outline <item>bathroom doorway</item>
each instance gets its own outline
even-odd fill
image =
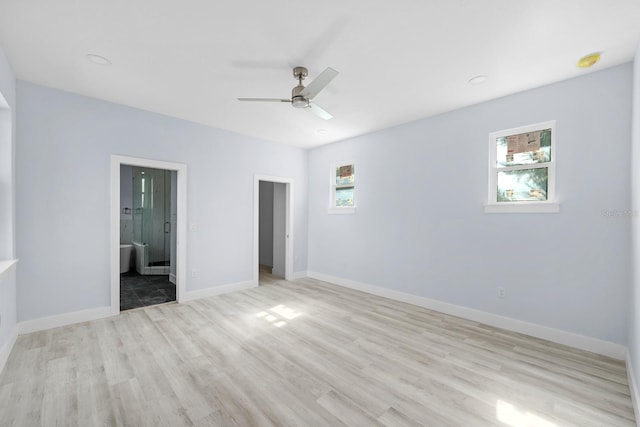
[[[112,182],[111,241],[112,251],[111,274],[111,307],[114,314],[124,310],[180,300],[185,288],[186,206],[186,165],[113,155],[112,160]]]
[[[282,279],[291,280],[293,268],[293,180],[286,178],[260,175],[256,175],[254,190],[254,280],[257,285],[269,284]]]
[[[176,171],[129,165],[120,165],[120,194],[121,207],[120,232],[121,255],[120,266],[120,311],[176,301],[175,272],[175,242],[177,201],[176,196]]]

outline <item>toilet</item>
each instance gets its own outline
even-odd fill
[[[129,271],[131,263],[132,244],[120,244],[120,273],[125,273]]]

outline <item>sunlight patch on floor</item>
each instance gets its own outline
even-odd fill
[[[516,406],[502,400],[498,400],[496,406],[496,416],[499,421],[509,426],[516,427],[558,427],[556,424],[525,410],[518,409]]]
[[[263,311],[256,314],[256,318],[262,318],[266,321],[273,324],[276,327],[281,327],[286,325],[288,323],[282,319],[291,320],[303,314],[303,313],[296,311],[293,309],[281,304],[271,308],[267,311]]]
[[[277,305],[269,310],[289,320],[291,320],[301,315],[302,313],[296,311],[283,305]]]

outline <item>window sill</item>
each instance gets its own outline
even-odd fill
[[[354,207],[334,207],[328,209],[328,214],[355,214],[356,208]]]
[[[484,213],[558,213],[560,210],[560,204],[548,202],[542,203],[514,202],[504,202],[497,204],[499,203],[486,204],[484,207]]]

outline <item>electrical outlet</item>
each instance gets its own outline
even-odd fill
[[[192,278],[195,278],[196,276],[196,271],[194,270],[192,270],[191,275]]]
[[[498,288],[498,297],[501,298],[505,298],[506,296],[506,289],[502,287]]]

